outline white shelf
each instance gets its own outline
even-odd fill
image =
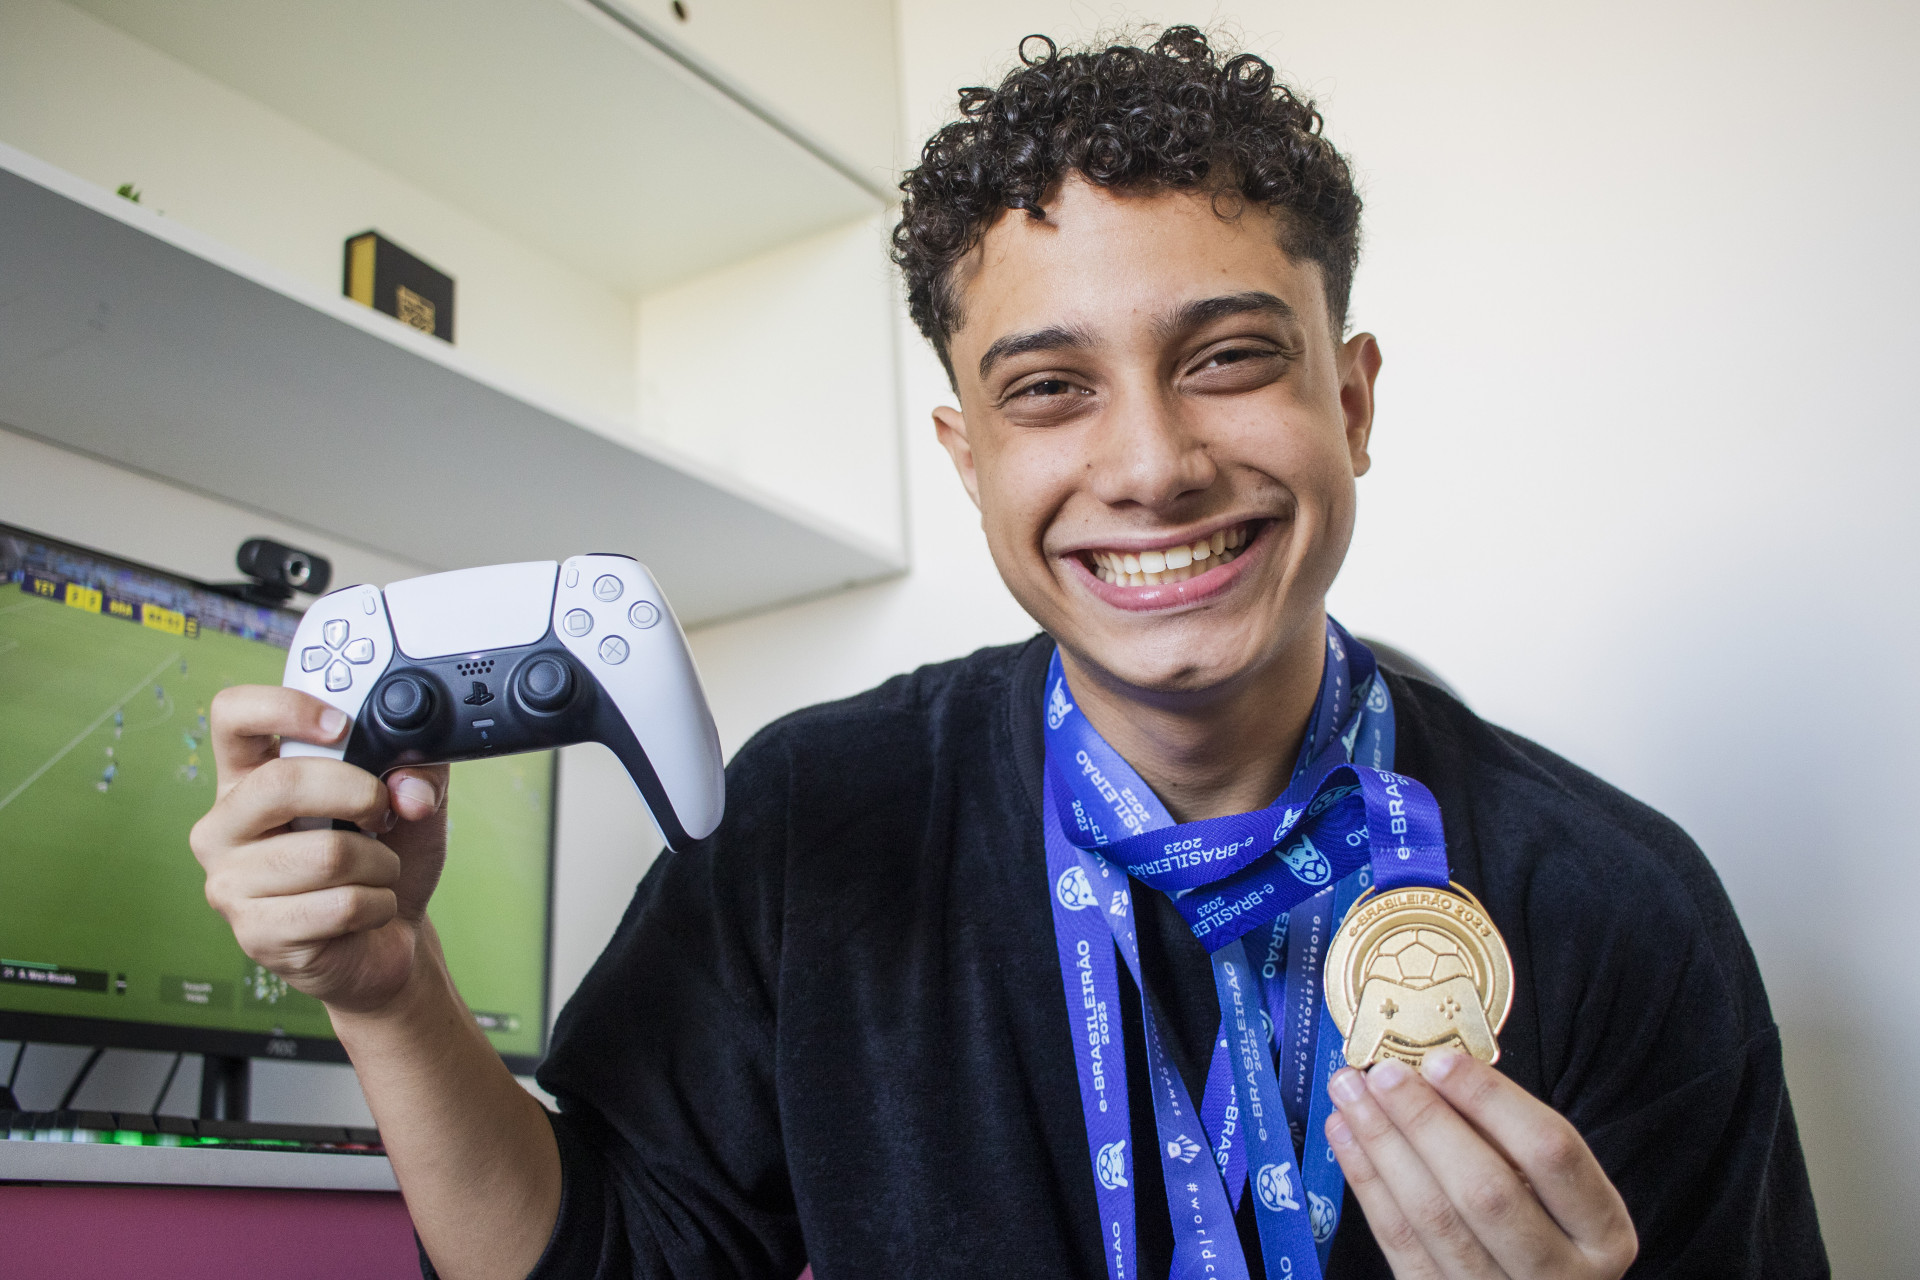
[[[886,188],[838,162],[795,129],[696,71],[644,25],[611,17],[583,0],[212,0],[156,4],[148,0],[75,0],[78,7],[585,274],[628,293],[643,293],[875,212]]]
[[[605,551],[631,553],[649,564],[687,625],[735,615],[899,572],[901,557],[661,450],[624,439],[621,425],[569,409],[480,367],[460,351],[342,298],[328,295],[12,148],[0,145],[0,424],[418,563],[440,568]]]
[[[0,1181],[38,1181],[384,1191],[398,1190],[388,1158],[370,1154],[271,1151],[213,1147],[174,1147],[8,1140],[0,1134]]]

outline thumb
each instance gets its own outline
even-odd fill
[[[400,878],[393,886],[401,915],[416,918],[423,913],[441,874],[446,852],[447,805],[451,779],[447,765],[397,770],[386,779],[396,824],[382,839],[400,858],[402,866]]]

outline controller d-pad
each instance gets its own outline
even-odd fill
[[[602,575],[593,583],[593,593],[600,600],[610,602],[617,600],[623,593],[625,585],[614,575]]]
[[[326,672],[325,686],[329,692],[342,692],[350,687],[352,679],[349,667],[344,662],[334,661]]]
[[[374,645],[372,639],[363,637],[347,643],[342,653],[348,662],[358,665],[364,665],[374,658]]]
[[[345,620],[337,619],[326,622],[322,631],[322,638],[327,648],[338,651],[349,637],[349,625]]]
[[[564,630],[570,635],[577,637],[587,635],[593,627],[593,619],[590,613],[581,609],[572,609],[565,614],[562,623]]]
[[[326,649],[316,646],[304,648],[301,658],[301,667],[303,672],[310,673],[320,669],[328,662],[329,655]]]
[[[629,647],[623,639],[616,635],[609,635],[603,639],[598,649],[601,659],[611,665],[619,665],[629,656]]]

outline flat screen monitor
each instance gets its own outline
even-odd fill
[[[279,682],[299,614],[234,599],[187,578],[0,524],[0,1038],[255,1057],[344,1061],[324,1008],[245,956],[225,922],[205,901],[203,873],[188,847],[188,831],[215,799],[208,716],[213,696],[226,685]],[[545,1047],[556,758],[544,752],[459,764],[451,776],[448,861],[429,909],[453,976],[494,1046],[515,1071],[530,1072]]]

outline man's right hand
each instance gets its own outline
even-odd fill
[[[245,954],[292,985],[337,1010],[368,1014],[386,1006],[404,987],[427,942],[426,907],[445,862],[447,767],[399,769],[383,780],[355,766],[327,758],[279,756],[280,738],[330,747],[349,730],[345,714],[304,692],[274,686],[237,686],[221,691],[211,705],[210,727],[218,774],[217,803],[193,828],[190,845],[206,872],[206,898],[227,920]],[[360,830],[293,830],[298,818],[345,819]]]

